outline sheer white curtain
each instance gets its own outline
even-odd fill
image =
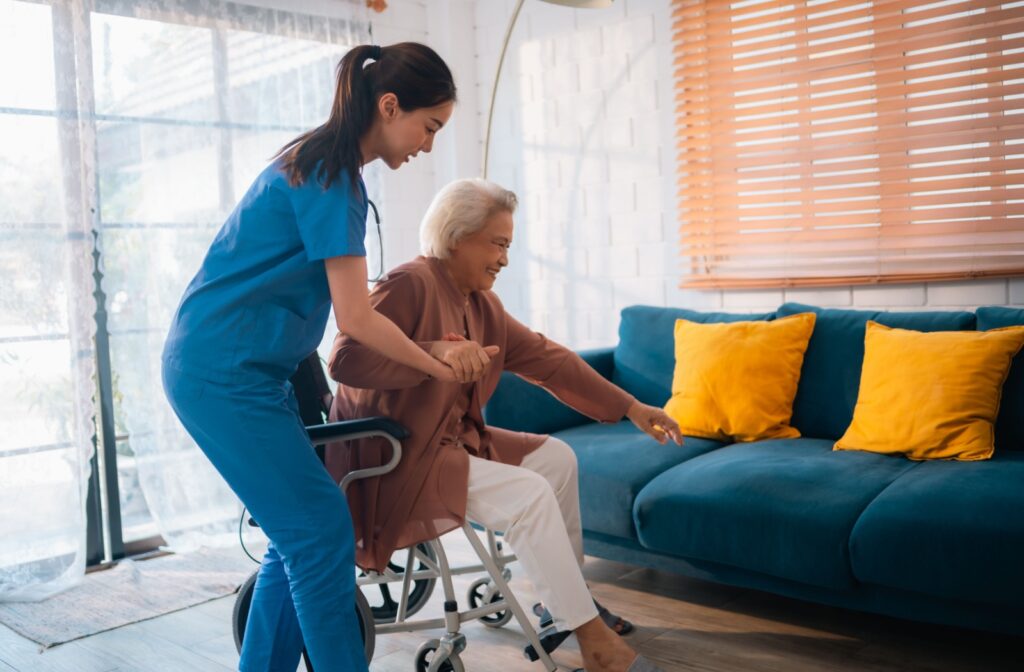
[[[75,72],[80,66],[74,47],[57,36],[57,27],[68,30],[71,17],[46,5],[0,2],[0,124],[0,348],[0,600],[39,599],[73,584],[85,569],[85,496],[93,436],[94,300],[92,293],[92,193],[87,184],[93,179],[92,144],[76,108]]]
[[[175,549],[236,543],[240,504],[182,429],[166,403],[160,387],[159,358],[169,322],[180,297],[222,221],[259,171],[286,141],[326,119],[333,94],[334,65],[351,45],[367,41],[365,8],[356,3],[335,2],[330,18],[211,0],[55,0],[48,2],[0,1],[0,60],[25,66],[0,70],[0,267],[0,400],[0,599],[37,599],[72,584],[83,572],[85,550],[84,501],[94,434],[94,360],[93,231],[97,236],[102,301],[108,314],[122,527],[127,541],[159,533]],[[372,195],[380,182],[372,168],[366,176]]]

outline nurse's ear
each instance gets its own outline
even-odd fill
[[[377,103],[377,110],[381,118],[385,122],[390,122],[395,120],[398,116],[401,110],[397,96],[393,93],[388,92],[380,96]]]

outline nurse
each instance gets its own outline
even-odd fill
[[[363,165],[379,158],[393,170],[431,148],[435,134],[449,121],[457,94],[450,69],[434,51],[421,44],[403,43],[385,47],[364,45],[351,49],[339,63],[334,101],[328,121],[290,141],[256,179],[218,233],[174,316],[163,354],[163,383],[168,399],[183,425],[260,525],[270,542],[257,579],[239,666],[245,672],[296,669],[304,645],[316,672],[367,671],[354,605],[354,547],[352,522],[345,498],[317,458],[300,419],[293,390],[288,380],[301,360],[321,343],[332,305],[339,329],[389,358],[443,380],[456,381],[454,371],[408,339],[393,322],[373,310],[368,299],[364,239],[368,200],[360,174]],[[477,357],[485,363],[494,349],[478,348]]]

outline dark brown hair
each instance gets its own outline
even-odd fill
[[[394,93],[403,112],[425,108],[456,100],[456,89],[450,69],[432,48],[414,42],[405,42],[388,46],[360,45],[351,49],[338,63],[336,91],[329,118],[324,124],[297,137],[284,146],[274,158],[281,158],[281,167],[293,187],[304,183],[316,168],[315,177],[327,188],[345,171],[355,188],[362,165],[359,141],[372,125],[378,99],[386,93]],[[367,65],[368,59],[376,59]]]

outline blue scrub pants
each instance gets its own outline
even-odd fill
[[[291,383],[255,375],[250,379],[229,385],[205,381],[163,363],[163,385],[168,398],[182,424],[245,505],[270,540],[255,587],[239,668],[244,672],[295,672],[304,644],[316,672],[363,672],[368,669],[355,610],[354,534],[347,501],[317,457],[301,421]]]

